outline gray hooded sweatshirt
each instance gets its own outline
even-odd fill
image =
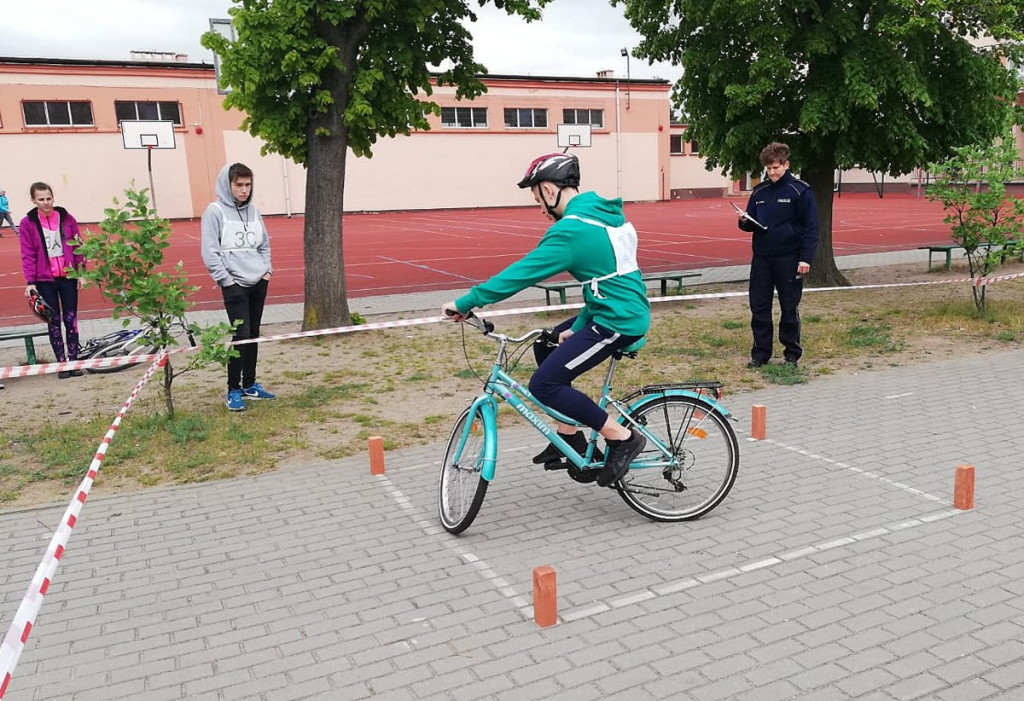
[[[238,284],[244,287],[252,287],[266,274],[272,272],[269,238],[261,216],[252,201],[253,186],[247,202],[237,205],[232,194],[228,174],[229,166],[225,166],[217,177],[216,190],[217,199],[208,206],[201,218],[201,241],[202,257],[207,270],[220,287]]]

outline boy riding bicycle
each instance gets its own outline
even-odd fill
[[[579,193],[580,171],[576,156],[555,153],[539,157],[531,163],[518,187],[529,188],[545,216],[554,222],[534,250],[487,281],[471,288],[467,294],[443,305],[442,312],[461,322],[471,309],[503,300],[558,273],[567,272],[583,285],[584,307],[579,315],[555,327],[557,348],[540,340],[534,347],[539,367],[530,380],[529,390],[541,403],[599,432],[607,442],[607,457],[597,481],[600,486],[610,485],[622,478],[646,444],[646,438],[615,421],[591,399],[571,386],[573,380],[619,351],[640,348],[650,325],[649,304],[636,260],[637,240],[635,229],[623,217],[621,199],[608,200],[591,191]],[[586,447],[586,438],[573,426],[559,423],[556,430],[581,455]],[[533,461],[546,464],[560,461],[560,454],[551,444]]]

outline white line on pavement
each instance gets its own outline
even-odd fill
[[[867,478],[874,479],[930,501],[952,506],[951,501],[929,494],[921,490],[876,473],[862,469],[844,462],[835,460],[819,455],[811,453],[806,450],[791,446],[772,439],[768,438],[756,442],[773,445],[809,458],[860,474]],[[750,442],[756,439],[749,438]]]
[[[730,567],[714,572],[669,582],[618,596],[614,599],[589,603],[584,607],[576,607],[565,612],[559,617],[566,622],[591,617],[609,610],[698,587],[702,585],[725,580],[760,569],[773,567],[779,564],[807,557],[857,542],[861,542],[944,519],[966,511],[950,509],[897,523],[889,527],[884,526],[860,533],[783,553],[743,565]]]
[[[528,617],[532,618],[532,604],[518,594],[515,588],[495,571],[487,562],[475,555],[451,537],[445,537],[440,542],[457,555],[460,559],[469,564],[486,580],[490,583],[520,611],[528,612]],[[377,475],[378,479],[398,505],[427,535],[446,535],[444,529],[428,519],[420,510],[413,506],[410,500],[384,475]]]

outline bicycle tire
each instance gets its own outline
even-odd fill
[[[655,521],[676,522],[697,519],[713,510],[726,498],[736,479],[739,467],[739,450],[737,438],[728,420],[706,402],[694,397],[675,395],[655,397],[636,408],[631,417],[670,448],[680,464],[675,467],[632,468],[615,486],[621,498],[635,511]],[[664,455],[649,443],[637,460],[654,459]]]
[[[470,407],[465,410],[457,420],[446,448],[440,474],[438,504],[441,523],[449,533],[458,534],[464,531],[471,525],[478,513],[486,494],[488,483],[482,476],[483,463],[486,458],[486,442],[483,416],[479,408]],[[457,463],[454,458],[467,420],[472,422],[469,434]]]
[[[121,342],[98,348],[84,359],[95,359],[155,354],[157,350],[154,345],[145,343],[145,338],[140,335],[126,342]],[[117,366],[98,368],[86,368],[87,372],[94,374],[108,374],[123,371],[138,364],[126,364]]]

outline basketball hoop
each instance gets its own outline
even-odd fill
[[[149,176],[152,207],[156,211],[156,198],[152,172],[152,154],[154,149],[175,149],[176,145],[174,129],[174,122],[169,120],[122,120],[119,124],[121,131],[124,148],[129,150],[136,149],[145,149],[147,153],[147,164]]]

